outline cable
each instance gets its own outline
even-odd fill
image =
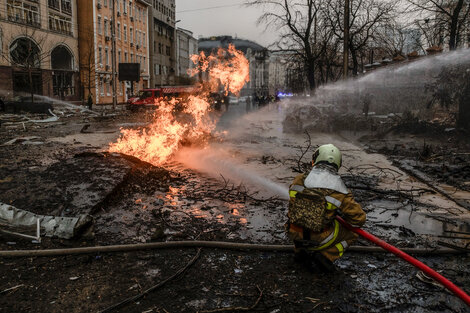
[[[241,4],[234,4],[230,5],[224,5],[208,7],[204,8],[196,9],[191,9],[179,11],[175,12],[178,14],[190,12],[202,11],[216,9],[223,8],[234,7],[238,6],[239,7],[243,5]]]

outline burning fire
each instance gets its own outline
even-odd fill
[[[205,78],[202,84],[201,92],[197,95],[192,95],[184,99],[176,98],[166,101],[156,101],[157,108],[153,114],[153,122],[148,126],[142,129],[121,129],[121,137],[114,143],[110,144],[109,151],[131,155],[155,165],[160,165],[164,163],[185,143],[197,143],[202,144],[207,143],[208,136],[215,129],[216,123],[215,116],[210,114],[211,106],[208,100],[208,93],[219,89],[222,84],[226,96],[230,92],[238,95],[245,83],[249,81],[249,62],[241,51],[236,50],[231,44],[228,49],[219,49],[217,53],[206,56],[202,51],[200,55],[193,55],[191,59],[197,67],[189,72],[193,76],[199,74]]]

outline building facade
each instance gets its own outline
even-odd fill
[[[80,97],[79,83],[77,10],[76,1],[68,0],[0,0],[0,53],[0,90],[4,91],[3,96],[7,98],[24,95],[35,94],[74,101]]]
[[[150,78],[149,71],[149,44],[148,40],[149,28],[148,22],[149,8],[149,2],[142,0],[78,0],[78,9],[79,46],[80,56],[80,71],[83,99],[87,99],[91,95],[94,104],[111,104],[113,100],[112,62],[114,53],[116,64],[117,79],[119,75],[119,63],[140,63],[140,76],[138,82],[121,81],[117,80],[116,96],[118,103],[125,103],[132,93],[148,87]],[[113,52],[113,20],[115,25],[114,36],[116,48]]]
[[[276,95],[280,93],[286,93],[290,91],[287,87],[287,76],[288,64],[290,56],[284,52],[271,52],[269,59],[269,95]]]
[[[187,29],[178,28],[176,32],[176,39],[177,46],[176,53],[177,51],[176,83],[179,85],[190,83],[191,79],[188,73],[189,70],[194,68],[194,64],[190,59],[192,55],[198,55],[198,43],[197,39],[193,37],[193,33]]]
[[[151,8],[149,16],[150,35],[149,40],[151,48],[150,51],[150,86],[155,87],[175,84],[176,68],[176,42],[175,38],[176,34],[175,27],[176,23],[175,0],[152,0]]]

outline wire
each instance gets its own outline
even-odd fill
[[[238,6],[238,7],[242,5],[243,4],[234,4],[230,5],[225,5],[215,6],[203,8],[195,9],[191,9],[179,11],[176,12],[177,14],[189,12],[203,11],[208,10],[223,8],[234,7]]]

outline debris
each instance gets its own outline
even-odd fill
[[[24,284],[19,284],[21,285],[17,285],[13,287],[11,287],[2,291],[0,291],[0,294],[3,294],[13,290],[19,289],[17,288],[24,286]]]
[[[52,116],[48,118],[41,120],[29,120],[29,122],[38,123],[46,123],[55,122],[59,120],[59,117],[53,113],[49,108],[48,110],[49,112]]]
[[[67,239],[73,238],[80,230],[92,223],[92,216],[84,214],[78,217],[69,217],[47,216],[39,215],[23,210],[19,209],[7,204],[0,203],[0,220],[14,226],[36,226],[39,218],[41,228],[44,228],[44,234],[49,237],[56,236],[60,238]],[[37,239],[37,238],[29,236],[33,239]]]
[[[420,271],[419,270],[416,274],[416,277],[421,281],[427,284],[429,284],[437,287],[441,289],[444,289],[444,286],[425,274],[424,272]]]
[[[21,143],[30,142],[37,139],[40,139],[40,137],[36,136],[29,136],[25,137],[18,137],[8,141],[1,145],[4,146],[9,146],[17,143]]]
[[[74,281],[79,279],[79,277],[75,276],[74,277],[70,277],[69,280]]]
[[[99,312],[102,313],[109,312],[130,302],[135,301],[141,298],[147,294],[153,291],[162,286],[173,279],[176,278],[182,274],[190,267],[194,264],[199,257],[200,256],[201,248],[199,248],[196,254],[185,267],[182,268],[173,275],[166,279],[156,285],[149,288],[140,294],[126,299],[101,311]]]
[[[0,179],[0,183],[7,183],[12,181],[13,179],[13,177],[9,176],[3,179]]]
[[[226,307],[212,310],[208,310],[200,311],[200,313],[211,313],[220,312],[239,311],[252,311],[259,303],[262,298],[263,294],[263,291],[258,285],[256,286],[259,292],[259,295],[256,301],[252,306],[248,307]]]

